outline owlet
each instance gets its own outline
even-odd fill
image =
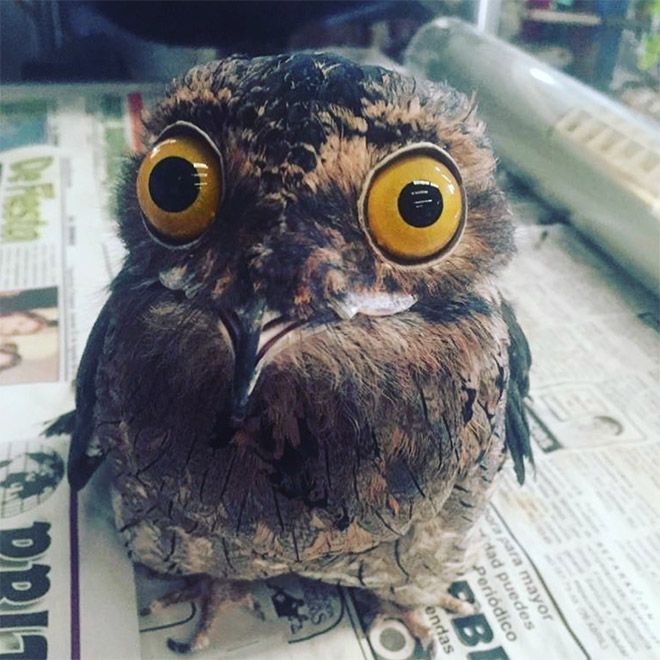
[[[414,625],[413,608],[437,604],[460,612],[467,606],[446,591],[462,569],[471,534],[509,452],[520,483],[531,454],[524,407],[530,359],[526,341],[495,280],[513,252],[511,217],[495,179],[495,160],[483,127],[466,98],[449,87],[416,82],[382,68],[359,66],[334,55],[296,54],[258,58],[233,57],[190,70],[146,119],[145,152],[128,163],[119,197],[119,231],[128,253],[89,338],[78,373],[76,410],[60,419],[51,429],[73,433],[68,475],[73,488],[81,489],[103,459],[112,462],[116,524],[132,559],[160,573],[189,577],[188,587],[159,601],[161,605],[196,596],[203,600],[203,615],[192,641],[169,643],[179,652],[205,648],[215,615],[232,604],[252,604],[250,581],[288,573],[369,590]]]

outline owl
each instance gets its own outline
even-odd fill
[[[414,608],[432,604],[463,613],[469,606],[446,591],[465,566],[474,529],[509,453],[521,484],[531,452],[523,401],[528,389],[529,349],[510,306],[501,297],[495,280],[513,253],[511,217],[495,179],[495,158],[472,103],[452,88],[415,81],[383,68],[360,66],[335,55],[292,54],[260,58],[232,57],[190,70],[145,120],[145,150],[128,163],[118,197],[118,228],[128,253],[89,337],[76,380],[76,410],[60,418],[50,430],[72,433],[68,476],[73,489],[81,489],[104,458],[112,464],[115,523],[131,558],[156,572],[185,578],[185,587],[158,600],[153,609],[194,597],[201,600],[202,617],[191,641],[169,641],[172,649],[186,653],[207,647],[212,623],[230,606],[254,606],[251,582],[287,573],[366,590],[419,631]]]

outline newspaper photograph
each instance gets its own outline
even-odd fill
[[[472,614],[452,614],[439,607],[421,608],[435,643],[426,648],[397,616],[375,620],[370,600],[360,591],[286,575],[254,584],[257,612],[229,609],[213,631],[212,644],[195,658],[420,660],[430,658],[482,660],[525,659],[654,659],[660,657],[660,353],[658,301],[605,258],[568,225],[524,225],[518,231],[519,253],[502,280],[532,347],[531,395],[527,404],[535,455],[535,469],[520,488],[510,465],[504,470],[500,486],[479,526],[479,545],[474,567],[450,587],[451,594],[474,605]],[[142,97],[133,90],[3,100],[0,104],[0,395],[0,658],[142,658],[146,660],[181,657],[168,648],[168,639],[188,641],[201,612],[195,600],[139,615],[154,598],[172,590],[178,583],[132,565],[114,528],[109,469],[100,470],[80,494],[71,493],[65,476],[69,437],[44,438],[44,425],[73,407],[72,383],[85,341],[123,256],[112,222],[112,186],[124,155],[136,147]]]
[[[0,104],[0,209],[0,385],[73,380],[84,341],[105,297],[105,290],[117,268],[123,250],[114,234],[112,215],[112,188],[123,158],[137,145],[142,98],[137,92],[81,96],[64,96],[45,99],[3,100]]]
[[[57,287],[40,288],[1,292],[0,297],[0,335],[3,339],[0,345],[0,383],[42,382],[57,381],[59,374],[59,347]]]

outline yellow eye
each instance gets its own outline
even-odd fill
[[[446,253],[456,244],[463,230],[467,210],[465,196],[457,166],[446,152],[431,144],[423,144],[405,148],[391,155],[378,165],[367,180],[361,203],[362,221],[373,243],[385,256],[403,265],[426,263]]]
[[[138,200],[146,221],[158,237],[175,244],[187,243],[199,237],[211,224],[215,218],[221,201],[223,183],[221,158],[208,138],[198,129],[174,125],[172,131],[168,131],[144,158],[139,170],[137,180],[137,192]]]

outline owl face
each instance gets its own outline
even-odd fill
[[[120,232],[129,251],[120,283],[135,290],[148,285],[155,291],[153,305],[165,304],[202,310],[206,319],[216,319],[224,354],[220,362],[232,365],[230,407],[234,420],[243,421],[263,368],[270,365],[274,381],[296,371],[309,373],[311,357],[290,347],[322,347],[324,372],[334,374],[333,340],[345,350],[350,336],[356,365],[370,335],[387,358],[386,346],[397,352],[402,328],[439,319],[443,312],[466,298],[508,260],[511,250],[511,227],[505,204],[494,180],[495,162],[482,128],[465,97],[446,87],[424,87],[384,69],[358,66],[336,56],[301,54],[253,59],[232,58],[191,70],[148,118],[146,152],[130,164],[121,196]]]

